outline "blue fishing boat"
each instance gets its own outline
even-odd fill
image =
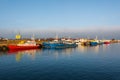
[[[43,48],[65,48],[65,44],[59,41],[57,42],[54,41],[50,42],[43,42],[42,44]]]
[[[51,41],[45,42],[42,43],[43,48],[72,48],[77,46],[77,44],[70,39],[65,40],[67,39],[58,39],[58,36],[56,36],[55,40]]]
[[[90,41],[90,46],[97,46],[99,44],[97,42],[93,41],[91,43]]]
[[[90,41],[90,46],[94,46],[101,45],[104,43],[100,40],[99,41],[96,35],[96,38],[94,40]]]
[[[72,42],[63,41],[59,40],[61,41],[54,40],[54,41],[47,42],[43,42],[42,44],[43,48],[72,48],[77,46],[78,45]]]

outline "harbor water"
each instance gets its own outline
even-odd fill
[[[75,48],[57,49],[39,49],[19,51],[14,51],[0,52],[0,80],[120,80],[120,45],[119,43],[115,43],[115,44],[92,46],[93,47],[87,46],[79,46]]]

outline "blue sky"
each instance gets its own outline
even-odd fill
[[[120,0],[0,0],[0,34],[5,34],[4,31],[8,32],[9,33],[16,32],[27,33],[31,33],[37,32],[37,33],[46,31],[47,32],[85,32],[94,32],[98,31],[105,32],[116,32],[115,36],[116,34],[117,36],[120,30]]]

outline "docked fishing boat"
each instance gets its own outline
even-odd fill
[[[62,42],[64,43],[66,48],[70,48],[75,47],[79,44],[77,44],[73,41],[69,39]]]
[[[43,42],[42,44],[43,48],[65,48],[65,44],[60,41],[57,41],[53,40],[55,41]]]
[[[90,42],[90,46],[95,46],[104,44],[105,43],[101,40],[98,40],[97,35],[96,38],[91,41]]]
[[[67,48],[76,47],[78,45],[72,42],[64,41],[59,40],[55,40],[53,41],[47,42],[43,42],[42,46],[45,48]]]
[[[46,42],[43,42],[42,45],[43,48],[51,48],[55,49],[64,48],[69,48],[76,47],[78,45],[70,39],[65,40],[67,39],[63,38],[64,39],[58,39],[58,36],[56,36],[55,40]]]
[[[104,44],[110,44],[110,40],[103,40]]]
[[[98,44],[99,43],[95,41],[91,41],[90,44],[90,46],[97,46]]]
[[[110,42],[109,41],[105,41],[104,44],[110,44]]]
[[[77,45],[81,45],[81,41],[80,40],[76,40],[74,41]]]
[[[41,45],[37,45],[35,41],[33,39],[32,41],[28,41],[26,42],[22,41],[18,44],[14,45],[10,44],[12,45],[8,45],[9,50],[19,50],[32,49],[37,49],[41,47]]]
[[[101,45],[105,43],[101,40],[98,40],[97,44],[98,42],[98,45]]]
[[[82,39],[78,39],[74,41],[77,45],[82,45],[86,44],[87,40],[88,39],[80,38]]]

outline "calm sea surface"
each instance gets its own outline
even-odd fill
[[[0,80],[120,80],[120,44],[111,44],[109,45],[102,45],[93,47],[89,47],[79,46],[75,48],[61,49],[48,49],[30,50],[21,51],[13,52],[15,51],[4,52],[0,52]]]

